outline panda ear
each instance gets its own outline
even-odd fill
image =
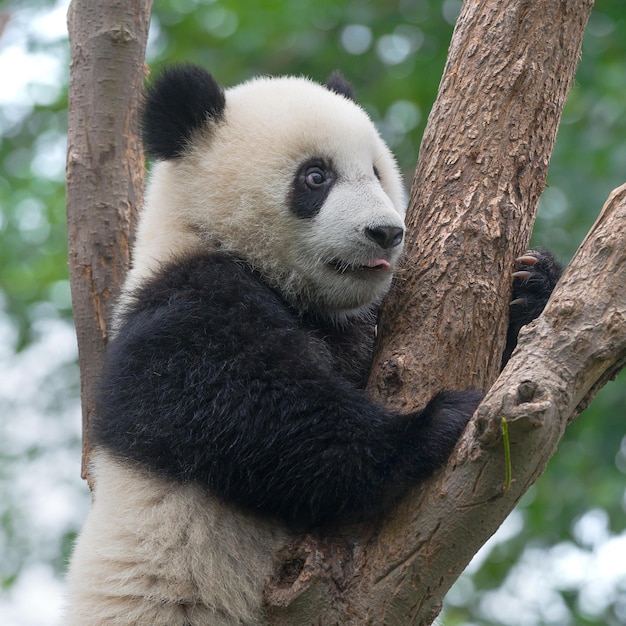
[[[351,100],[356,102],[355,94],[351,83],[345,79],[339,71],[334,71],[327,80],[325,84],[326,88]]]
[[[201,67],[191,64],[182,64],[167,68],[147,87],[142,122],[143,141],[147,154],[152,158],[165,160],[177,158],[183,155],[194,131],[210,121],[219,120],[223,115],[226,105],[224,92],[209,73]]]

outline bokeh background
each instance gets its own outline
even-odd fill
[[[89,491],[80,478],[80,421],[78,373],[67,272],[64,191],[67,92],[69,53],[65,22],[68,0],[19,0],[0,3],[0,439],[0,623],[4,626],[46,626],[59,623],[64,574],[72,542],[89,506]],[[304,74],[323,81],[337,67],[353,82],[359,98],[393,148],[410,183],[424,126],[440,80],[460,0],[155,0],[147,58],[152,67],[187,59],[205,65],[225,87],[258,74]],[[440,623],[446,626],[626,625],[626,376],[622,375],[599,394],[592,406],[571,425],[546,472],[450,591]],[[563,117],[536,226],[534,243],[551,247],[567,262],[588,230],[611,190],[626,181],[626,5],[623,0],[597,0],[584,40],[582,60]]]

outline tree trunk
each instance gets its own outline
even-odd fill
[[[107,340],[111,309],[119,292],[129,264],[132,235],[143,196],[145,170],[141,143],[138,136],[138,116],[144,72],[144,59],[152,0],[118,0],[107,2],[92,0],[73,0],[68,13],[68,26],[71,48],[68,124],[67,173],[67,213],[70,281],[79,353],[83,418],[83,478],[88,474],[89,424],[95,405],[95,382],[100,369]]]
[[[375,398],[402,411],[419,407],[441,388],[488,388],[498,376],[503,348],[514,259],[526,250],[562,111],[580,53],[583,31],[593,4],[592,0],[466,0],[457,22],[442,83],[423,138],[408,214],[407,258],[382,311],[377,349],[368,390]],[[575,380],[584,394],[606,375],[596,368],[584,374],[579,361],[557,363],[573,376],[560,382],[559,393],[541,378],[544,370],[531,371],[529,353],[547,359],[538,344],[547,340],[536,334],[535,344],[528,335],[482,407],[444,471],[408,496],[379,529],[356,530],[342,541],[321,542],[309,536],[288,550],[266,592],[273,625],[295,624],[430,624],[439,612],[447,590],[541,472],[578,403],[569,402]],[[579,295],[567,277],[587,272],[574,262],[553,302],[566,302]],[[507,484],[501,417],[510,422],[511,483]],[[604,367],[612,371],[623,365],[623,344],[605,358]],[[611,305],[623,311],[620,291],[613,289]],[[606,268],[592,279],[602,288]],[[301,564],[300,576],[293,575],[293,563]],[[561,319],[561,335],[572,331]],[[552,304],[542,321],[554,314],[556,304]],[[577,310],[581,320],[593,312]]]

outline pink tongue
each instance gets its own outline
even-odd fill
[[[391,266],[389,262],[383,259],[375,259],[366,265],[366,267],[374,269],[387,270],[391,269]]]

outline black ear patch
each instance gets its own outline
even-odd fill
[[[143,141],[147,154],[152,158],[166,160],[182,156],[194,131],[210,120],[218,120],[222,117],[226,105],[224,92],[209,73],[201,67],[191,64],[182,64],[167,68],[148,85],[142,120]]]
[[[351,100],[356,102],[355,94],[351,83],[345,79],[339,71],[334,71],[327,80],[325,84],[326,88]]]

